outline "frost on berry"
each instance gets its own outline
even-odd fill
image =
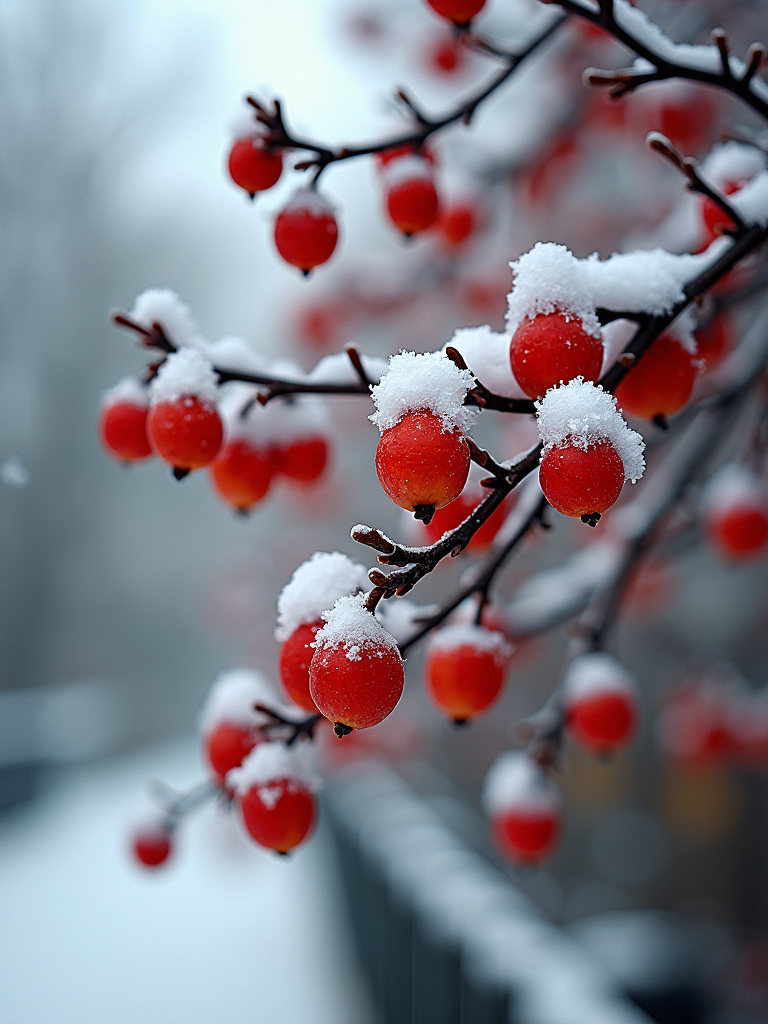
[[[186,397],[197,397],[201,403],[214,406],[217,399],[217,376],[208,360],[193,348],[182,348],[166,357],[150,387],[150,405],[155,406],[161,403],[172,403]]]
[[[440,419],[443,431],[450,432],[457,429],[464,434],[471,430],[477,413],[463,404],[467,394],[474,385],[474,378],[471,372],[460,369],[442,352],[423,353],[402,352],[391,357],[388,371],[370,391],[377,411],[369,418],[382,432],[393,427],[409,412],[430,411]]]
[[[232,769],[226,776],[226,785],[240,797],[255,789],[267,808],[274,807],[285,788],[284,783],[312,794],[320,788],[320,780],[313,767],[311,752],[306,743],[289,747],[280,742],[266,742],[258,745],[248,754],[240,767]]]
[[[337,552],[317,552],[295,570],[290,580],[281,591],[277,605],[277,626],[274,634],[278,641],[285,642],[300,625],[311,623],[317,620],[340,599],[368,586],[367,571],[362,564],[354,562],[344,554]]]
[[[365,594],[356,594],[339,598],[330,610],[323,612],[321,617],[326,623],[317,633],[315,643],[315,651],[343,649],[347,660],[353,662],[362,660],[362,653],[367,650],[378,656],[377,652],[386,651],[401,657],[395,638],[385,630],[373,614],[365,608]]]
[[[227,671],[220,674],[213,684],[207,696],[200,715],[199,726],[202,733],[207,735],[220,725],[224,724],[251,728],[264,724],[267,720],[263,713],[256,711],[254,705],[279,706],[279,699],[275,688],[263,674],[255,670],[243,668]]]

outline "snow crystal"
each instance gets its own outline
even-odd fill
[[[540,767],[523,752],[508,752],[501,755],[491,767],[486,777],[483,792],[483,803],[487,813],[491,815],[514,809],[538,810],[544,812],[558,811],[560,804],[560,797],[556,786]]]
[[[149,388],[135,377],[125,377],[103,393],[100,404],[101,408],[106,408],[119,403],[126,402],[141,407],[147,407],[149,403]]]
[[[315,218],[335,215],[335,207],[326,196],[315,189],[308,187],[304,187],[296,190],[279,212],[292,212],[305,211]]]
[[[707,482],[702,491],[701,506],[705,513],[713,513],[724,512],[736,506],[745,506],[764,509],[768,508],[768,483],[753,473],[745,466],[735,463],[729,463],[720,467]]]
[[[358,590],[363,590],[368,586],[367,571],[362,564],[354,562],[344,554],[337,552],[316,552],[296,569],[279,596],[277,604],[278,617],[275,638],[282,643],[289,638],[298,626],[315,621],[340,598],[347,596]]]
[[[214,682],[206,698],[199,720],[200,729],[205,735],[221,724],[251,726],[262,724],[266,718],[254,709],[254,704],[259,703],[271,706],[280,706],[276,690],[265,676],[256,670],[248,669],[237,669],[221,673]]]
[[[454,651],[464,647],[470,647],[476,650],[497,655],[499,660],[506,660],[511,654],[513,650],[502,633],[496,630],[489,629],[471,622],[465,622],[454,625],[450,625],[434,632],[430,638],[429,644],[430,650],[443,651]]]
[[[200,348],[204,346],[205,342],[191,316],[188,306],[182,302],[178,295],[173,290],[152,288],[145,291],[138,295],[129,316],[147,330],[151,330],[154,322],[159,322],[169,340],[178,347],[182,346]]]
[[[635,688],[635,680],[615,657],[605,652],[590,652],[576,657],[569,665],[562,684],[563,693],[568,702],[599,693],[612,692],[633,693]]]
[[[746,183],[765,170],[768,162],[766,154],[752,146],[734,141],[730,141],[714,146],[701,165],[700,169],[703,176],[718,189],[722,189],[725,185]]]
[[[514,286],[508,297],[507,325],[510,332],[514,331],[523,319],[560,311],[569,318],[580,318],[586,332],[594,336],[600,336],[600,326],[595,313],[595,305],[585,279],[584,266],[564,245],[540,242],[510,265],[514,278]]]
[[[407,413],[428,410],[439,416],[444,431],[458,430],[467,434],[471,429],[477,413],[463,405],[465,397],[474,384],[473,373],[459,368],[442,352],[418,354],[404,351],[391,357],[388,371],[370,392],[377,410],[369,419],[383,431],[395,426]]]
[[[512,372],[510,362],[510,333],[494,333],[488,324],[476,327],[458,329],[448,344],[460,353],[475,377],[492,392],[503,397],[524,399],[528,397],[519,386]]]
[[[337,600],[330,611],[323,612],[322,617],[327,624],[316,633],[315,649],[331,650],[343,647],[349,661],[361,660],[361,649],[374,647],[400,653],[395,638],[383,629],[380,623],[364,606],[365,593],[343,597]]]
[[[192,396],[212,405],[216,403],[218,393],[216,375],[210,363],[197,350],[190,348],[182,348],[167,357],[150,386],[150,404],[154,406],[162,402],[174,402],[183,397]]]
[[[23,488],[30,482],[30,473],[18,455],[11,455],[0,467],[0,480],[4,485],[16,488]]]
[[[239,796],[244,796],[252,789],[257,789],[260,799],[270,808],[276,804],[283,791],[276,783],[286,780],[311,792],[316,792],[320,786],[320,781],[312,767],[311,756],[306,743],[289,747],[280,742],[263,742],[253,748],[243,761],[240,767],[230,770],[226,777],[226,785]]]
[[[307,375],[307,379],[314,382],[347,384],[359,381],[358,375],[346,353],[340,352],[323,357]],[[388,367],[387,361],[381,358],[361,354],[360,358],[367,377],[373,382],[378,382],[387,371]]]
[[[629,428],[617,408],[615,397],[599,386],[578,377],[566,384],[550,389],[544,397],[536,403],[538,428],[546,452],[552,448],[562,445],[567,441],[585,450],[590,446],[604,440],[610,441],[622,459],[625,471],[625,479],[635,482],[643,475],[645,464],[643,453],[645,445],[641,435]]]

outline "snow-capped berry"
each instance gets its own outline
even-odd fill
[[[658,337],[626,375],[615,390],[616,399],[620,408],[626,413],[650,420],[660,416],[665,418],[680,410],[686,403],[693,389],[699,366],[696,354],[686,349],[680,340],[668,332]]]
[[[353,729],[364,729],[376,725],[389,715],[399,701],[404,685],[402,657],[394,637],[385,631],[373,614],[364,607],[365,595],[359,594],[338,599],[331,610],[323,613],[325,625],[315,636],[315,651],[310,666],[310,694],[319,711],[335,725],[337,734],[341,736]]]
[[[710,544],[721,557],[731,560],[742,560],[759,557],[768,549],[768,484],[743,465],[729,464],[720,468],[709,481],[702,495],[702,515],[705,534]]]
[[[402,155],[390,157],[385,163],[382,159],[381,175],[386,194],[386,205],[389,218],[402,233],[408,236],[427,230],[435,224],[439,210],[439,198],[434,182],[432,161],[420,154],[407,152]]]
[[[210,364],[195,349],[183,348],[167,357],[150,387],[150,408],[147,423],[149,437],[155,451],[181,475],[209,464],[215,457],[221,445],[223,434],[222,424],[216,408],[216,376]]]
[[[277,696],[273,687],[261,673],[250,669],[238,669],[221,673],[214,682],[206,698],[200,717],[200,726],[205,757],[219,783],[223,784],[227,772],[241,764],[244,757],[262,738],[258,729],[269,721],[268,717],[254,708],[258,704],[272,706],[277,703]]]
[[[615,399],[598,385],[576,379],[565,385],[551,389],[537,405],[537,423],[544,446],[539,475],[541,487],[550,504],[559,511],[570,516],[590,517],[603,512],[617,500],[625,480],[637,481],[644,471],[644,442],[638,433],[629,429],[617,409]]]
[[[424,669],[427,694],[436,707],[458,723],[464,722],[484,711],[496,700],[501,691],[511,648],[501,633],[473,624],[466,624],[446,627],[433,633],[430,639]]]
[[[222,785],[228,772],[234,768],[239,767],[245,757],[257,743],[257,738],[250,728],[227,724],[222,724],[215,727],[207,736],[205,740],[205,750],[207,761],[218,780]]]
[[[278,615],[275,636],[282,644],[279,663],[280,678],[286,692],[292,701],[308,711],[317,711],[309,691],[309,667],[314,651],[313,645],[317,630],[323,626],[322,613],[342,597],[363,589],[368,585],[365,567],[338,552],[318,552],[297,568],[279,596],[277,606]]]
[[[559,311],[550,313],[540,313],[520,323],[513,335],[510,344],[510,360],[513,374],[523,391],[531,398],[540,398],[552,387],[579,377],[593,382],[599,378],[603,360],[603,346],[601,338],[585,331],[582,323],[577,317]]]
[[[171,835],[169,831],[161,826],[139,831],[132,839],[132,852],[135,860],[145,867],[150,868],[157,868],[167,861],[172,851]]]
[[[274,229],[274,240],[279,253],[285,261],[301,270],[305,276],[315,267],[326,262],[334,252],[338,238],[338,226],[333,207],[323,195],[310,188],[302,188],[297,191],[277,216]]]
[[[256,843],[285,855],[305,840],[312,829],[316,812],[314,794],[320,784],[308,762],[306,747],[290,748],[283,743],[267,742],[259,745],[247,756],[240,767],[232,770],[226,777],[226,786],[235,792],[244,825]]]
[[[328,440],[321,436],[300,438],[284,446],[280,447],[273,452],[273,463],[277,471],[287,479],[306,484],[316,482],[322,475],[328,462],[329,452]]]
[[[486,0],[425,0],[428,4],[438,15],[459,25],[467,25],[484,7]]]
[[[228,170],[233,182],[253,197],[257,192],[269,189],[278,181],[282,172],[283,160],[280,150],[270,150],[265,147],[262,137],[256,135],[235,139],[228,157]]]
[[[245,439],[235,439],[227,442],[221,447],[209,470],[212,485],[222,500],[239,512],[246,512],[265,497],[269,490],[274,470],[273,458],[270,452],[258,449]]]
[[[637,713],[634,680],[617,660],[605,652],[592,652],[577,657],[570,664],[563,682],[562,691],[568,729],[574,740],[589,751],[600,754],[614,751],[628,743],[636,727]]]
[[[148,413],[149,397],[147,388],[134,378],[126,378],[104,393],[101,403],[99,422],[99,433],[102,444],[107,452],[115,458],[125,462],[140,460],[152,456],[152,449],[148,439],[146,426]]]
[[[501,855],[517,864],[538,864],[551,855],[558,840],[561,817],[561,806],[558,789],[538,765],[523,752],[509,752],[502,755],[494,762],[485,780],[483,799],[494,844]]]

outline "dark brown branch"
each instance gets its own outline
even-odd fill
[[[255,703],[254,710],[266,716],[270,719],[269,723],[260,727],[260,731],[272,738],[275,732],[279,733],[279,737],[289,748],[300,739],[305,737],[311,741],[314,737],[314,729],[323,716],[319,714],[311,714],[300,719],[287,718],[269,706]]]

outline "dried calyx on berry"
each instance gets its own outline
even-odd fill
[[[557,843],[561,817],[561,801],[558,789],[539,765],[523,752],[509,752],[500,756],[493,764],[486,777],[483,793],[483,803],[488,816],[492,841],[501,855],[517,864],[538,864],[552,854]]]
[[[574,740],[590,752],[601,754],[611,753],[626,745],[633,735],[638,720],[635,680],[614,657],[604,652],[591,652],[576,657],[569,666],[562,684],[562,697],[565,709],[567,728]]]

